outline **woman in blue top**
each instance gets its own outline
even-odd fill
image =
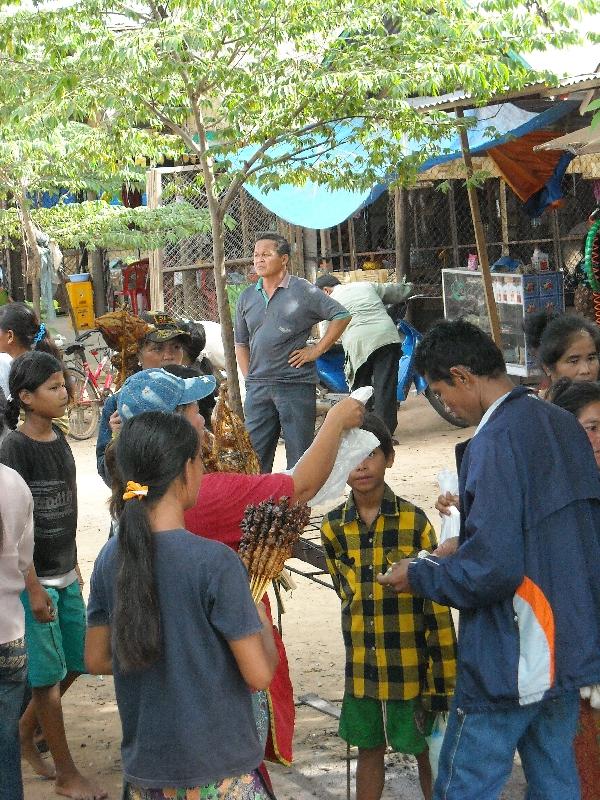
[[[263,607],[252,602],[247,575],[238,555],[224,545],[190,534],[184,527],[184,511],[195,504],[203,471],[198,435],[192,425],[181,416],[157,412],[145,412],[125,422],[115,446],[116,466],[124,484],[113,496],[113,506],[120,511],[119,536],[109,540],[97,558],[91,580],[85,660],[90,673],[114,674],[116,695],[123,730],[122,755],[127,800],[162,800],[166,798],[232,800],[263,800],[270,797],[256,770],[263,757],[252,712],[251,690],[268,687],[278,661],[271,628]]]

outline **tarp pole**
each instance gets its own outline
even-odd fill
[[[477,192],[471,181],[474,172],[467,134],[465,127],[461,125],[459,130],[462,154],[467,176],[467,188],[478,254],[479,262],[483,280],[484,292],[489,319],[492,339],[500,348],[502,345],[501,332],[498,312],[493,292],[492,280],[486,244],[484,227],[482,222]],[[456,108],[456,117],[463,120],[464,116],[462,108]]]

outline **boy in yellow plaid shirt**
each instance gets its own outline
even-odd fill
[[[352,492],[347,501],[324,517],[321,532],[329,572],[342,603],[342,629],[346,651],[345,690],[339,728],[340,737],[359,750],[356,779],[356,800],[380,800],[384,784],[384,756],[387,747],[416,756],[421,787],[425,800],[432,800],[432,778],[426,736],[430,733],[435,712],[448,710],[449,699],[453,693],[456,670],[456,640],[450,610],[429,600],[405,594],[394,595],[376,582],[376,575],[398,560],[416,556],[420,550],[434,551],[437,543],[434,531],[423,511],[394,494],[385,482],[385,470],[393,465],[394,451],[391,436],[383,422],[373,414],[366,414],[362,428],[375,434],[380,444],[348,477]]]

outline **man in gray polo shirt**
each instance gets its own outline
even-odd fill
[[[302,278],[291,276],[287,270],[290,252],[289,242],[276,233],[265,234],[255,243],[254,266],[259,278],[257,284],[246,289],[238,298],[235,327],[235,344],[237,361],[246,382],[245,423],[263,472],[271,472],[278,439],[281,432],[286,446],[287,467],[292,468],[313,440],[316,413],[316,370],[314,361],[338,339],[350,321],[350,314],[337,302]],[[324,337],[315,346],[305,346],[312,326],[327,319],[330,324]]]

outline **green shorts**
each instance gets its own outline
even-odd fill
[[[415,712],[420,712],[421,706],[417,699],[382,701],[367,697],[360,699],[345,693],[343,701],[339,727],[339,736],[349,744],[362,749],[371,749],[387,744],[396,752],[418,755],[425,751],[428,745],[425,737],[430,734],[435,714],[425,714],[424,731],[420,730],[415,720]],[[384,728],[384,711],[386,723]]]
[[[45,587],[56,610],[56,617],[52,622],[40,623],[33,616],[26,591],[22,593],[21,598],[25,612],[25,636],[28,654],[28,675],[31,686],[35,688],[51,686],[59,682],[70,672],[85,673],[84,652],[86,625],[85,606],[77,580],[67,587],[60,589]]]

